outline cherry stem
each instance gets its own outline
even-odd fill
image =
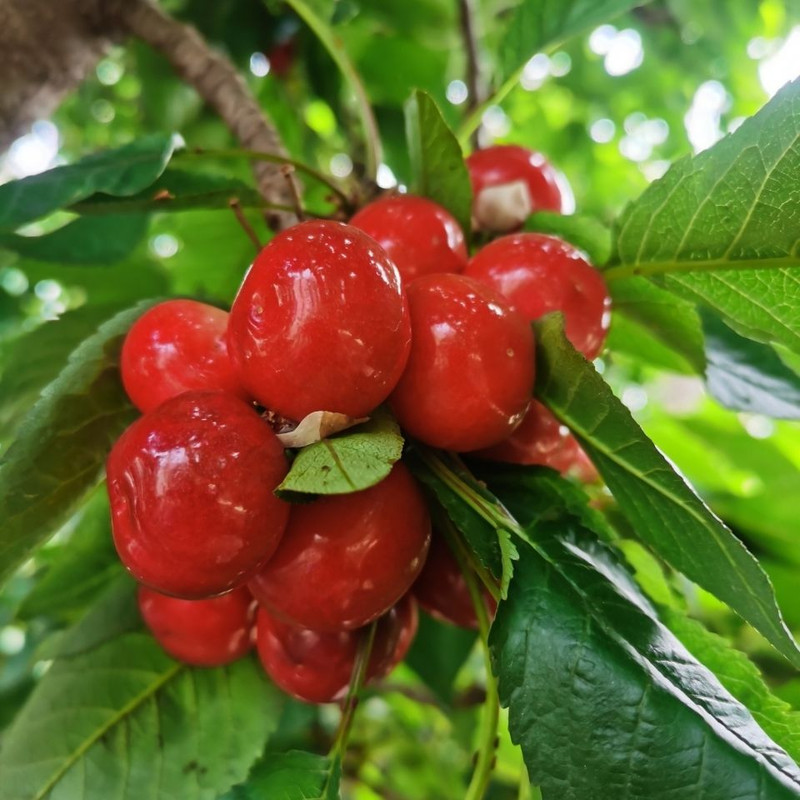
[[[295,176],[295,169],[292,165],[284,164],[281,168],[281,172],[287,182],[298,220],[302,222],[306,219],[306,215],[303,209],[299,190]]]
[[[342,716],[329,754],[330,759],[343,758],[358,703],[358,696],[365,682],[377,626],[377,621],[372,623],[362,635],[354,665],[348,692],[343,704]]]
[[[464,800],[481,800],[487,790],[496,761],[497,733],[499,718],[499,699],[497,683],[493,673],[488,640],[490,625],[486,604],[481,588],[469,563],[466,550],[452,524],[448,522],[445,526],[448,541],[452,538],[453,550],[470,594],[477,620],[486,673],[486,696],[483,707],[476,766]]]
[[[467,96],[466,111],[471,112],[481,103],[481,84],[480,57],[476,27],[474,0],[459,0],[458,4],[462,37],[464,43],[466,59],[466,69],[465,80],[468,92]],[[473,145],[477,148],[479,127],[473,132],[472,141]]]
[[[256,252],[260,252],[262,245],[256,232],[244,213],[239,200],[234,198],[229,201],[229,206],[233,212],[239,224],[255,246]]]
[[[236,148],[214,149],[193,148],[177,152],[174,158],[183,159],[193,157],[215,159],[235,159],[239,158],[254,161],[263,161],[288,165],[301,172],[313,178],[331,190],[337,198],[341,207],[352,211],[353,204],[349,196],[335,183],[323,173],[301,162],[271,153],[253,150]]]

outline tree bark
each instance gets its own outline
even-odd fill
[[[0,80],[0,150],[4,149],[35,120],[52,113],[66,94],[84,79],[111,43],[122,40],[126,35],[134,35],[164,55],[180,77],[193,87],[218,114],[244,148],[282,155],[286,154],[276,130],[252,95],[243,79],[225,56],[213,50],[195,29],[168,16],[152,0],[0,0],[0,50],[4,64]],[[293,201],[291,190],[278,164],[259,162],[253,166],[259,191],[268,203],[291,206]],[[285,228],[297,220],[292,212],[268,211],[268,220],[275,229]]]

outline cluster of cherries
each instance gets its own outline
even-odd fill
[[[106,463],[114,540],[123,563],[140,583],[139,604],[146,623],[168,654],[193,665],[216,666],[241,658],[255,643],[266,672],[287,692],[309,702],[330,702],[345,694],[364,628],[378,620],[366,678],[384,677],[406,654],[417,628],[416,602],[438,618],[463,626],[477,625],[465,578],[443,537],[432,529],[425,496],[401,460],[381,483],[362,491],[291,505],[274,494],[289,469],[289,458],[276,432],[316,411],[334,411],[359,420],[386,402],[407,435],[426,445],[482,458],[587,472],[577,443],[533,397],[534,345],[531,321],[555,309],[565,314],[567,337],[589,359],[600,352],[608,323],[609,299],[602,279],[579,250],[552,236],[516,232],[493,239],[469,260],[462,229],[447,211],[425,198],[399,194],[379,199],[358,212],[348,224],[324,220],[303,222],[279,234],[258,254],[229,313],[195,301],[173,300],[154,306],[133,325],[123,345],[120,370],[127,393],[143,414],[116,442]],[[468,158],[475,196],[474,223],[482,229],[519,225],[513,208],[562,210],[555,171],[540,157],[518,147],[493,147]]]

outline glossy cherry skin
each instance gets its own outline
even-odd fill
[[[473,257],[465,273],[491,286],[504,295],[517,311],[531,321],[553,311],[564,312],[566,335],[573,345],[589,359],[595,358],[602,350],[607,334],[610,321],[610,299],[606,285],[600,273],[592,267],[583,252],[556,237],[532,233],[521,233],[502,237],[488,244]]]
[[[144,621],[163,649],[175,659],[194,666],[209,667],[219,666],[230,663],[244,656],[251,649],[255,622],[256,603],[244,586],[222,596],[199,600],[186,600],[164,595],[141,585],[138,590],[138,605]]]
[[[432,616],[441,621],[465,628],[477,629],[478,623],[474,606],[466,582],[459,566],[444,537],[434,530],[426,563],[411,591],[420,606]],[[483,594],[489,616],[493,616],[496,609],[496,602],[484,589]]]
[[[508,437],[522,418],[530,402],[534,378],[534,342],[531,327],[498,293],[472,278],[443,274],[422,277],[413,282],[408,290],[412,324],[412,348],[407,367],[397,387],[390,397],[390,405],[402,427],[413,437],[431,446],[461,452],[490,446]]]
[[[133,423],[114,445],[107,462],[108,489],[111,505],[113,538],[122,562],[138,581],[162,593],[191,600],[221,594],[241,584],[275,551],[285,528],[290,507],[273,494],[288,470],[283,448],[269,426],[243,401],[229,394],[193,392],[174,397]]]
[[[300,700],[311,703],[326,703],[344,698],[351,679],[361,637],[366,634],[366,629],[328,633],[322,633],[288,624],[275,617],[262,607],[258,610],[257,627],[257,648],[264,669],[276,684],[287,693]],[[387,675],[405,656],[416,634],[418,618],[416,603],[407,595],[378,621],[367,671],[367,681],[379,680]]]
[[[277,235],[258,255],[234,301],[228,328],[228,344],[240,378],[246,389],[265,407],[295,421],[316,410],[335,411],[355,417],[366,416],[385,400],[399,378],[407,360],[410,342],[408,310],[398,271],[381,247],[362,231],[342,223],[327,221],[304,222]]]
[[[284,621],[323,632],[358,629],[388,611],[410,587],[422,568],[430,542],[430,521],[424,496],[405,466],[398,462],[387,478],[371,488],[355,493],[321,498],[311,503],[293,507],[286,533],[275,555],[248,584],[258,602]]]
[[[350,220],[350,224],[370,235],[382,246],[397,267],[404,282],[408,283],[423,274],[438,273],[459,273],[466,267],[468,256],[463,232],[454,217],[445,209],[429,199],[411,195],[395,195],[380,199],[364,207]]]
[[[479,451],[474,455],[490,460],[525,465],[538,465],[550,467],[562,473],[568,473],[578,466],[581,450],[577,441],[546,407],[534,399],[521,425],[504,441],[490,448]]]
[[[226,337],[228,313],[209,305],[189,300],[171,300],[159,304],[148,310],[134,323],[125,339],[121,354],[121,372],[123,384],[132,402],[143,412],[152,410],[166,400],[187,391],[199,390],[224,391],[247,399],[247,394],[239,382],[228,353]]]
[[[518,182],[523,182],[528,194],[528,201],[527,205],[529,213],[537,211],[551,211],[560,213],[565,211],[565,198],[559,183],[566,185],[565,181],[541,154],[517,145],[496,145],[473,152],[466,160],[473,191],[473,209],[477,210],[480,205],[480,195],[485,189],[504,186]],[[566,192],[571,198],[571,190]],[[480,223],[480,214],[476,214]]]

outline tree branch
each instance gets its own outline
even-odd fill
[[[120,22],[126,30],[164,55],[181,78],[194,88],[207,103],[214,109],[245,148],[281,155],[286,153],[275,127],[267,118],[239,73],[224,55],[213,50],[193,27],[179,22],[166,14],[150,0],[123,0],[116,6]],[[258,162],[253,165],[259,191],[268,203],[291,205],[292,200],[287,183],[280,170],[280,165],[267,162]],[[281,211],[269,211],[268,222],[275,229],[285,228],[297,221],[294,214]]]
[[[466,75],[466,83],[468,91],[466,110],[471,111],[481,104],[482,96],[481,78],[480,67],[480,58],[475,27],[475,13],[474,0],[458,0],[460,23],[467,64]]]

